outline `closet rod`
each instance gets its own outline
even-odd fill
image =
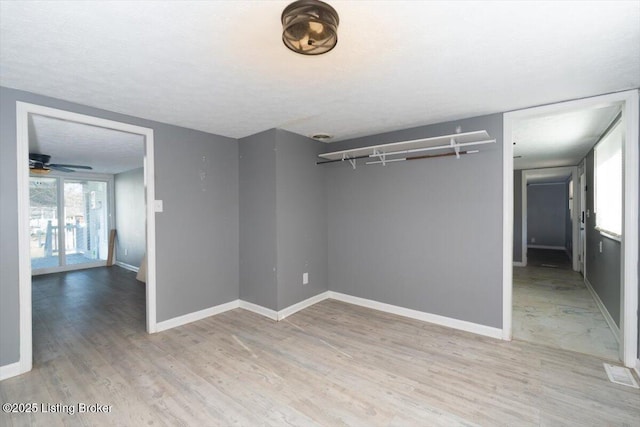
[[[451,153],[448,153],[432,155],[425,155],[409,157],[396,159],[385,160],[385,163],[402,161],[409,160],[416,160],[433,158],[453,156],[457,156],[455,152]],[[479,153],[479,150],[470,150],[468,151],[461,151],[458,153],[459,155]],[[366,162],[365,165],[382,164],[382,161],[373,161],[371,162]]]
[[[329,160],[320,161],[316,162],[316,165],[324,164],[329,163],[346,161],[351,160],[355,160],[360,159],[369,158],[372,156],[370,155],[360,155],[362,156],[351,157]]]

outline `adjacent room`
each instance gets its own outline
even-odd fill
[[[622,217],[622,135],[621,130],[624,117],[620,103],[607,104],[599,102],[585,108],[544,114],[533,112],[517,121],[514,128],[514,338],[589,354],[613,361],[619,361],[620,322],[619,311],[622,301],[620,273],[622,269],[619,244],[623,237],[619,221]],[[616,226],[599,225],[594,219],[606,223],[607,215],[618,220]],[[617,242],[617,246],[607,245],[606,252],[597,246],[603,240]],[[605,165],[615,165],[617,161],[617,168],[603,172]],[[595,151],[602,152],[607,147],[606,155],[594,156]],[[600,200],[600,207],[595,207],[596,200]],[[607,144],[617,147],[609,150]]]
[[[638,425],[640,414],[638,314],[640,11],[639,1],[589,2],[396,2],[389,1],[13,2],[0,0],[0,375],[1,425],[290,425],[299,426]]]

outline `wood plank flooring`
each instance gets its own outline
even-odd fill
[[[41,277],[34,281],[34,369],[30,373],[0,382],[1,402],[33,402],[55,404],[99,403],[113,406],[108,414],[0,414],[0,425],[70,425],[325,426],[542,426],[640,426],[640,391],[608,382],[600,358],[523,342],[502,342],[328,299],[277,323],[241,308],[151,336],[144,331],[144,287],[134,280],[134,274],[115,267]]]

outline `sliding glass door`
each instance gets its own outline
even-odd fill
[[[108,243],[110,212],[110,179],[91,179],[77,178],[75,173],[72,179],[65,176],[49,177],[38,177],[34,176],[30,177],[31,224],[31,262],[33,274],[39,274],[105,265],[108,254]]]
[[[59,267],[58,211],[58,179],[54,178],[34,177],[30,177],[30,249],[32,270]]]

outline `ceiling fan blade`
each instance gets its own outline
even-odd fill
[[[46,166],[48,167],[47,168],[63,172],[74,172],[76,171],[63,166],[61,165],[51,164]]]
[[[89,166],[80,165],[62,164],[50,164],[47,166],[54,168],[72,168],[77,169],[92,170],[93,168]]]

